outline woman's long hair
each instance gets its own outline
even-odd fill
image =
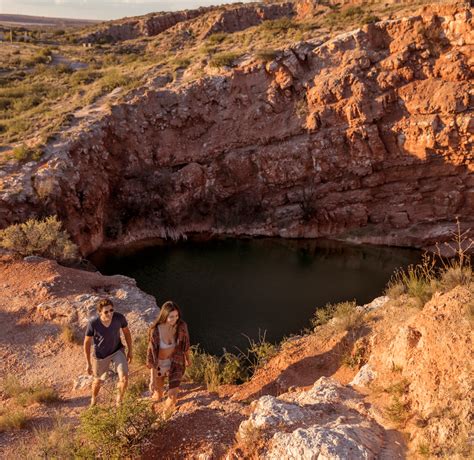
[[[157,317],[150,327],[149,332],[149,338],[150,338],[155,328],[160,324],[165,324],[169,315],[172,311],[178,311],[178,320],[176,324],[176,335],[177,333],[179,324],[182,322],[182,316],[180,307],[176,303],[172,301],[166,301],[161,307],[159,315]]]

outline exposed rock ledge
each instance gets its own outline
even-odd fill
[[[34,216],[57,212],[85,255],[106,243],[117,244],[146,237],[165,237],[199,233],[214,235],[275,235],[285,237],[340,237],[360,241],[419,246],[448,238],[456,214],[466,226],[474,227],[473,124],[473,94],[470,56],[473,47],[472,14],[468,6],[432,6],[419,16],[371,24],[325,43],[299,43],[266,65],[248,60],[232,71],[175,88],[158,88],[152,83],[129,96],[126,102],[113,106],[110,113],[89,124],[82,123],[64,134],[40,164],[27,164],[20,173],[4,168],[0,193],[0,227]]]

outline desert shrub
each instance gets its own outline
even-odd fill
[[[42,99],[38,96],[33,94],[31,95],[26,95],[26,96],[16,100],[13,104],[13,107],[15,111],[20,112],[29,110],[34,107],[38,106],[41,103]]]
[[[215,390],[221,382],[220,371],[220,362],[217,357],[204,352],[197,346],[192,346],[190,351],[191,359],[191,365],[187,367],[185,375],[186,379],[195,383],[203,383],[211,391]]]
[[[335,309],[335,305],[329,303],[322,307],[317,308],[313,316],[310,321],[313,327],[315,328],[326,324],[333,318]]]
[[[378,22],[381,20],[378,16],[371,14],[366,14],[368,15],[364,16],[361,22],[363,24],[368,24]]]
[[[187,68],[191,63],[191,60],[188,58],[177,58],[172,61],[172,65],[174,70],[181,69],[179,68],[183,69]]]
[[[224,32],[219,32],[211,35],[207,38],[207,43],[210,45],[216,45],[223,42],[228,36],[228,34]]]
[[[96,457],[93,449],[87,445],[86,441],[77,434],[77,428],[60,417],[56,417],[52,427],[48,428],[44,427],[35,428],[33,431],[33,438],[20,444],[17,448],[17,457],[26,460],[51,459],[88,459]]]
[[[278,54],[278,51],[270,49],[263,49],[256,51],[255,56],[259,59],[264,62],[270,61],[275,59]]]
[[[115,69],[113,69],[106,73],[100,80],[100,86],[103,91],[110,92],[116,88],[119,87],[125,86],[130,83],[130,78],[122,74]]]
[[[471,266],[470,265],[462,266],[458,263],[455,263],[448,267],[444,268],[441,272],[439,281],[439,285],[443,291],[448,291],[459,285],[463,286],[469,285],[474,279]]]
[[[9,410],[2,413],[0,413],[0,433],[13,430],[17,430],[21,429],[25,427],[29,419],[22,410]]]
[[[89,84],[95,81],[100,76],[98,72],[93,70],[87,69],[78,70],[71,74],[70,79],[71,84],[76,85]]]
[[[29,147],[23,144],[16,147],[12,150],[10,157],[11,158],[18,162],[24,162],[33,160],[34,161],[38,161],[41,157],[43,153],[42,148],[38,146],[34,148]]]
[[[341,362],[344,365],[352,369],[360,368],[362,366],[367,362],[367,348],[362,341],[357,341],[354,345],[354,349],[351,351],[348,350],[342,357]]]
[[[29,158],[29,149],[26,145],[22,145],[14,148],[12,152],[13,158],[19,162],[24,161]]]
[[[52,387],[39,382],[31,385],[22,385],[16,377],[11,375],[6,377],[2,383],[2,390],[7,397],[15,399],[17,403],[23,406],[28,406],[34,403],[49,403],[57,401],[60,399],[56,390]]]
[[[386,407],[385,412],[389,419],[393,422],[398,424],[402,424],[408,419],[409,415],[409,407],[408,403],[401,401],[399,397],[395,396],[392,399],[392,401],[388,407]]]
[[[350,18],[364,14],[364,9],[360,6],[351,6],[346,9],[340,12],[341,17],[344,18]]]
[[[205,384],[209,391],[213,391],[217,389],[220,384],[238,384],[247,381],[259,367],[263,366],[276,352],[276,346],[265,341],[264,336],[261,336],[258,341],[249,340],[250,345],[248,349],[245,353],[233,354],[225,350],[221,358],[204,352],[197,346],[191,347],[191,365],[186,370],[185,376],[187,380],[196,383]]]
[[[359,327],[363,322],[363,312],[359,310],[355,301],[348,301],[344,302],[341,302],[337,304],[327,304],[322,308],[317,308],[311,321],[312,326],[315,327],[321,326],[327,324],[330,320],[335,319],[334,326],[340,331],[353,329]]]
[[[217,53],[212,56],[208,64],[212,67],[216,67],[218,68],[227,66],[228,67],[232,66],[234,61],[240,56],[238,53],[232,52],[220,52],[222,53]]]
[[[72,326],[68,325],[63,325],[61,329],[61,336],[62,340],[66,343],[75,344],[80,344],[81,340],[77,332]]]
[[[407,393],[409,388],[410,383],[407,379],[403,379],[400,381],[392,384],[384,390],[385,392],[399,397]]]
[[[271,20],[267,20],[263,21],[261,25],[262,29],[272,31],[272,32],[285,31],[291,28],[297,28],[298,24],[290,18],[280,18],[282,19]]]
[[[12,102],[13,102],[10,98],[6,97],[0,97],[0,110],[7,110],[12,106]]]
[[[94,447],[97,455],[102,458],[124,458],[133,457],[142,442],[150,437],[151,433],[157,427],[158,415],[154,412],[150,403],[134,396],[129,393],[120,407],[116,408],[105,406],[95,406],[84,411],[81,415],[81,425],[80,430],[89,444]]]
[[[271,343],[266,341],[266,336],[265,331],[262,335],[260,332],[257,340],[255,340],[248,338],[249,342],[249,346],[247,352],[244,356],[246,361],[249,363],[251,375],[253,375],[256,371],[258,369],[264,366],[272,357],[276,355],[278,349],[275,345]]]
[[[348,301],[346,302],[342,302],[336,305],[334,316],[337,320],[337,325],[340,330],[350,330],[359,327],[363,322],[363,313],[359,310],[355,301]]]
[[[440,273],[440,277],[439,284],[442,290],[447,291],[459,285],[469,286],[474,279],[473,275],[470,255],[470,251],[474,246],[474,241],[468,237],[470,229],[462,231],[460,220],[456,218],[456,230],[451,233],[453,239],[449,242],[446,242],[445,245],[450,252],[454,254],[454,257],[447,259],[441,255],[441,247],[437,245],[439,259],[442,266]]]
[[[77,246],[71,242],[70,238],[66,231],[62,230],[62,223],[58,220],[56,216],[51,216],[41,220],[31,219],[21,224],[14,224],[0,231],[0,247],[6,249],[13,251],[23,256],[36,255],[61,261],[69,261],[77,259],[78,255]]]
[[[12,398],[19,395],[22,391],[23,387],[20,383],[17,377],[11,375],[7,375],[2,381],[1,387],[2,391],[8,398]]]
[[[132,381],[131,382],[128,388],[128,390],[131,396],[134,397],[140,398],[143,394],[148,388],[149,384],[149,377],[146,375],[140,375],[140,376]]]
[[[225,352],[221,359],[220,383],[225,384],[231,384],[242,383],[248,380],[248,371],[245,367],[244,363],[241,356],[233,354],[234,353]]]
[[[402,269],[396,270],[389,282],[385,291],[386,295],[392,298],[396,298],[396,296],[406,293],[416,301],[416,305],[420,307],[424,306],[426,302],[430,300],[436,288],[436,277],[435,262],[433,258],[427,254],[424,253],[422,263],[408,266],[406,270]]]
[[[431,453],[429,445],[426,443],[419,443],[417,447],[417,452],[420,456],[428,458],[430,457]]]
[[[19,404],[23,406],[29,406],[35,403],[44,403],[46,404],[58,401],[60,398],[56,390],[49,386],[40,383],[24,388],[24,391],[17,396],[16,399]]]

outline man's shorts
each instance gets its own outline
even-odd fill
[[[119,350],[103,359],[99,359],[95,358],[92,361],[92,368],[94,377],[103,380],[105,380],[108,371],[111,363],[114,363],[116,371],[120,376],[128,376],[128,364],[127,359],[124,353],[123,349],[119,349]]]

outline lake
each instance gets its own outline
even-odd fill
[[[157,241],[120,250],[100,250],[90,257],[91,262],[105,275],[122,274],[136,279],[138,286],[147,293],[154,295],[159,306],[168,299],[178,303],[189,326],[192,343],[199,344],[208,352],[220,354],[224,348],[232,352],[247,348],[248,342],[246,336],[256,339],[265,332],[268,341],[276,342],[309,326],[314,310],[326,304],[355,299],[360,306],[381,295],[394,270],[421,260],[421,252],[413,249],[352,245],[329,241],[262,238],[258,239],[224,239],[201,242],[189,241],[174,243]]]

